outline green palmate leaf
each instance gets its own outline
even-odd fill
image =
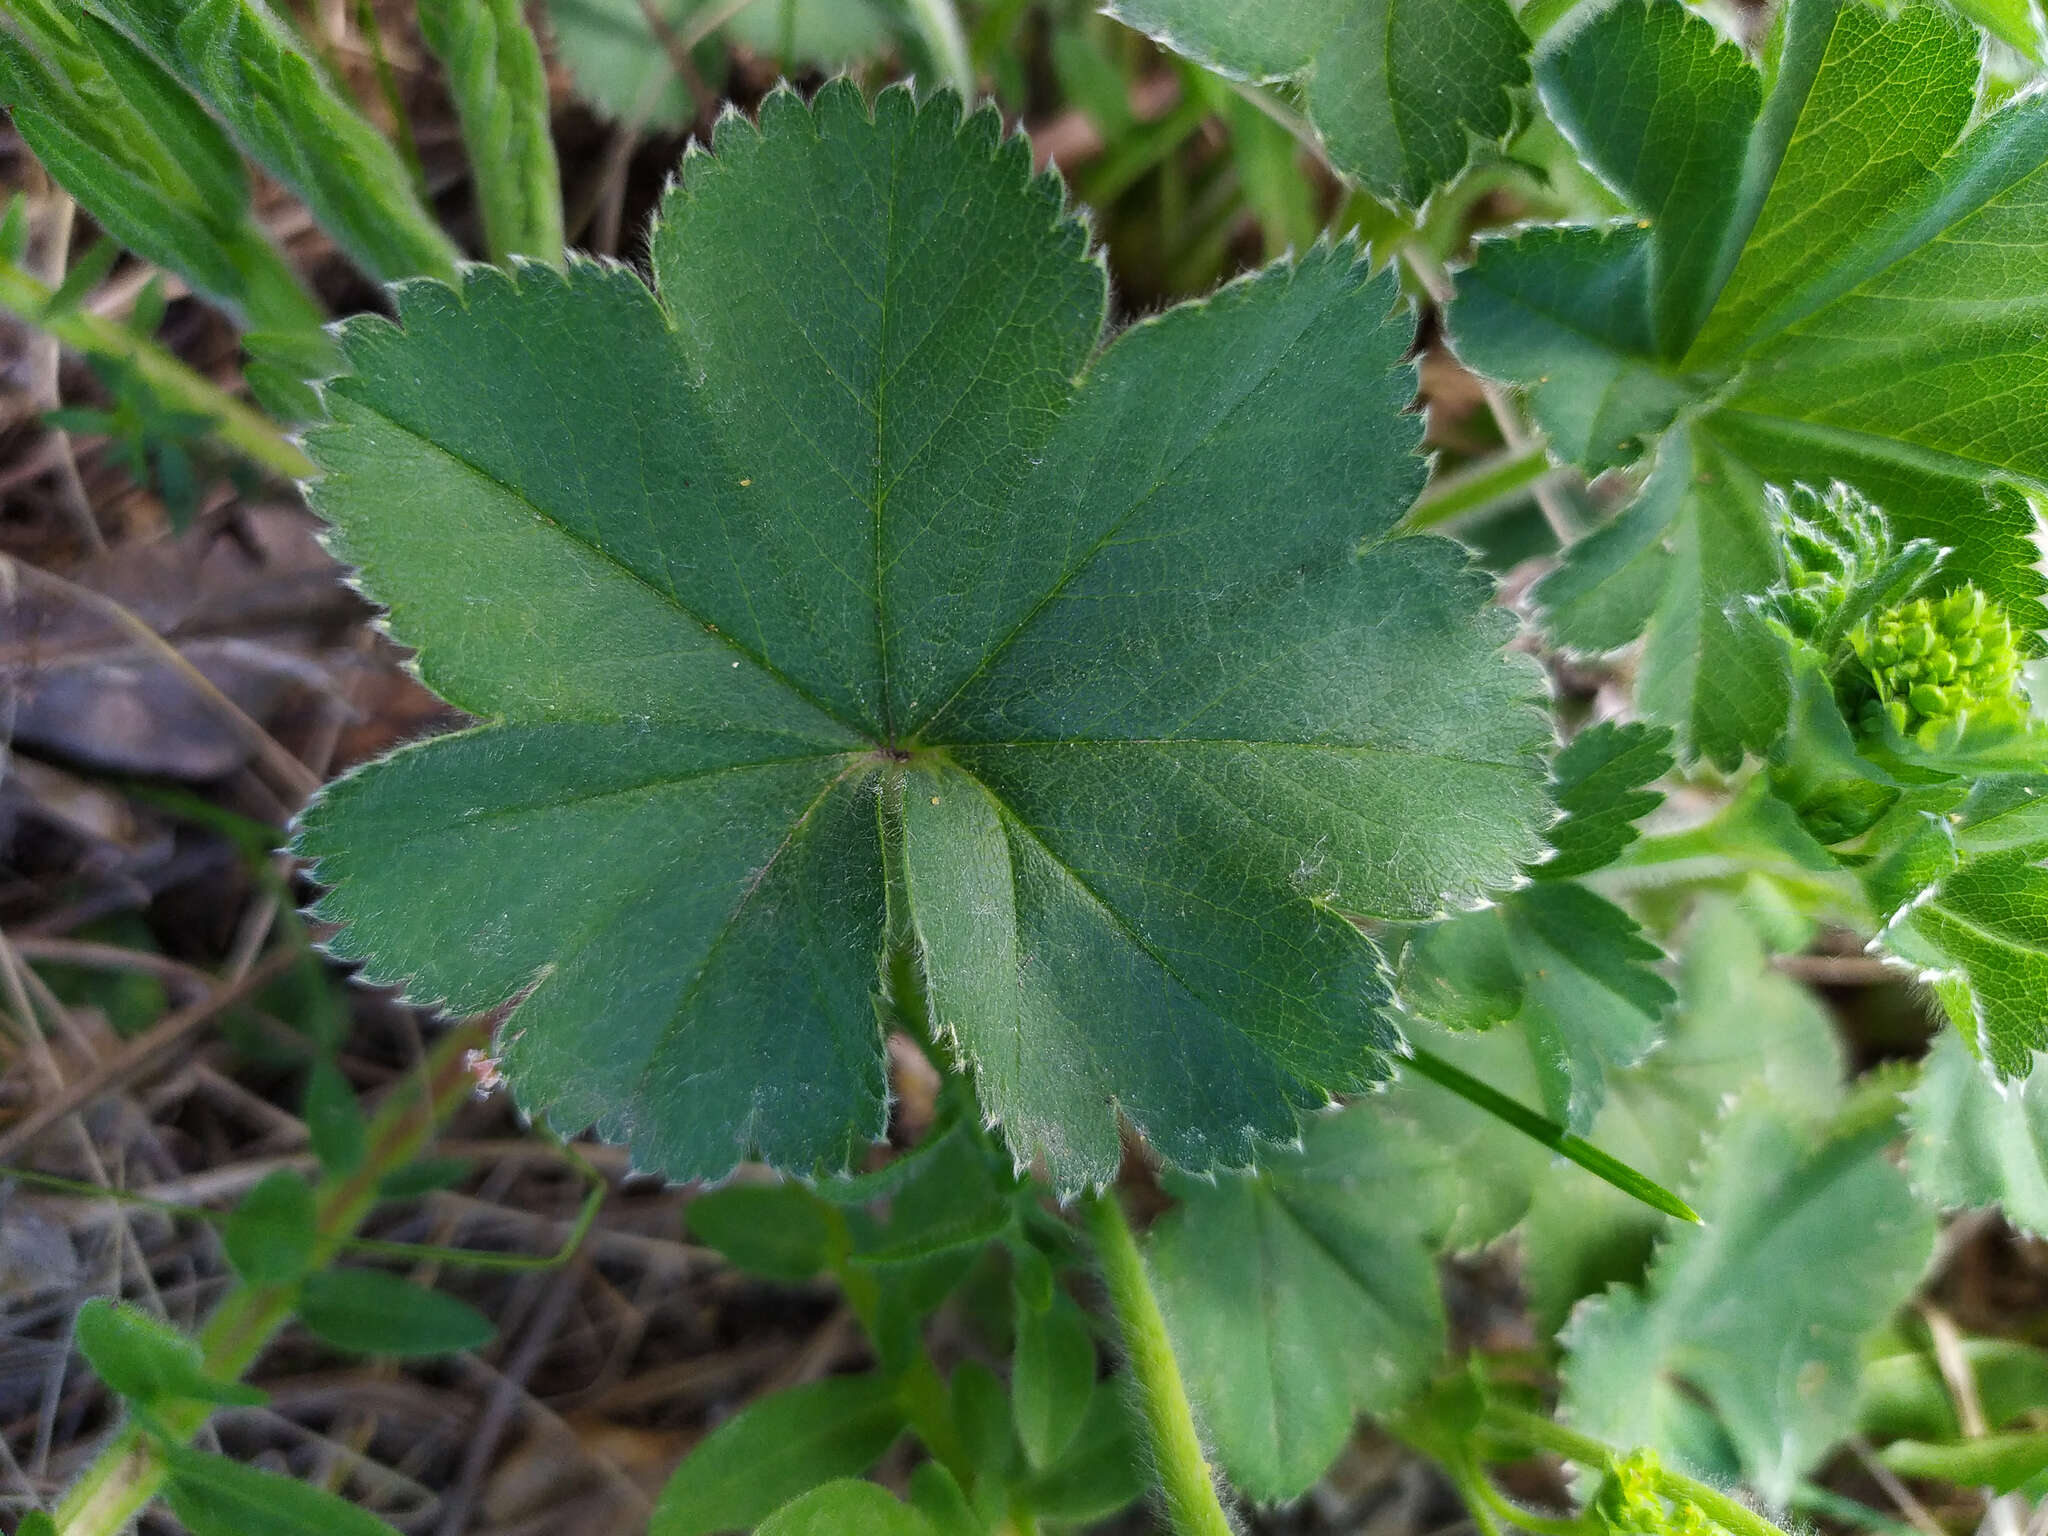
[[[503,1034],[503,1067],[534,1111],[632,1139],[639,1160],[678,1176],[721,1174],[751,1151],[782,1167],[839,1166],[884,1124],[883,1054],[873,996],[885,941],[912,952],[935,1016],[1020,1161],[1040,1155],[1065,1189],[1115,1172],[1120,1111],[1180,1164],[1246,1163],[1257,1137],[1291,1138],[1298,1110],[1383,1077],[1394,1035],[1381,956],[1349,917],[1425,917],[1512,880],[1546,806],[1531,671],[1499,653],[1509,625],[1454,545],[1386,539],[1420,484],[1406,318],[1353,252],[1324,249],[1128,331],[1097,356],[1105,293],[1079,224],[994,116],[892,90],[872,110],[843,82],[808,107],[783,92],[686,161],[652,241],[658,298],[626,270],[584,264],[402,289],[400,323],[357,322],[312,451],[328,473],[313,494],[434,688],[490,725],[407,750],[332,787],[301,825],[345,953],[461,1011],[524,998]]]
[[[681,54],[707,82],[715,82],[725,65],[719,48],[700,46],[715,33],[781,62],[783,68],[844,66],[883,50],[890,41],[885,5],[873,0],[756,0],[736,6],[731,0],[610,0],[546,0],[554,42],[581,95],[607,116],[623,122],[675,129],[687,126],[702,106],[677,58]]]
[[[480,1348],[495,1336],[495,1326],[477,1310],[453,1297],[380,1271],[328,1269],[306,1276],[299,1296],[298,1315],[308,1329],[327,1342],[348,1352],[405,1358],[424,1357]]]
[[[1690,1195],[1707,1224],[1677,1229],[1664,1239],[1642,1289],[1616,1288],[1578,1312],[1566,1333],[1565,1406],[1575,1426],[1620,1446],[1646,1445],[1710,1472],[1712,1453],[1698,1421],[1701,1403],[1710,1408],[1746,1477],[1769,1502],[1783,1503],[1799,1474],[1849,1429],[1854,1417],[1860,1344],[1911,1292],[1933,1250],[1935,1224],[1885,1155],[1895,1130],[1891,1117],[1860,1116],[1817,1137],[1767,1091],[1751,1090],[1722,1123]]]
[[[1255,82],[1296,81],[1335,166],[1380,198],[1416,205],[1465,166],[1472,137],[1499,140],[1513,124],[1510,90],[1528,81],[1527,41],[1505,0],[1136,0],[1107,0],[1109,14],[1215,70]]]
[[[1999,1206],[2013,1225],[2048,1237],[2048,1069],[2037,1063],[2020,1083],[1998,1085],[1957,1035],[1945,1033],[1933,1044],[1920,1083],[1907,1095],[1910,1141],[1908,1166],[1917,1188],[1933,1203],[1945,1209]]]
[[[1655,1041],[1658,1022],[1676,993],[1652,968],[1663,954],[1620,908],[1575,883],[1542,881],[1506,897],[1493,907],[1446,921],[1419,934],[1402,957],[1401,988],[1416,1013],[1456,1029],[1486,1029],[1513,1023],[1533,1059],[1544,1109],[1573,1131],[1585,1131],[1600,1105],[1609,1073],[1639,1060]]]
[[[684,1459],[662,1492],[649,1526],[649,1536],[705,1536],[714,1532],[750,1529],[787,1502],[830,1479],[857,1476],[875,1463],[903,1431],[905,1421],[894,1384],[876,1375],[831,1378],[763,1396],[712,1432]]]
[[[875,1484],[842,1480],[823,1485],[779,1510],[758,1528],[758,1536],[845,1536],[856,1531],[866,1536],[936,1536],[935,1529],[920,1511],[906,1506]]]
[[[537,43],[516,0],[425,0],[417,7],[422,36],[447,69],[471,164],[488,255],[497,263],[519,253],[550,262],[559,261],[563,246],[563,211],[559,174],[551,131],[545,67]]]
[[[2048,1047],[2048,873],[2035,850],[2021,849],[1984,855],[1956,865],[1897,911],[1873,945],[1917,970],[1971,1049],[2006,1078],[2025,1078],[2033,1069],[2035,1053]]]
[[[1649,630],[1645,706],[1680,727],[1685,747],[1728,764],[1783,720],[1726,696],[1759,672],[1759,653],[1728,631],[1727,602],[1748,581],[1777,574],[1756,486],[1839,477],[1884,504],[1902,541],[1925,535],[1953,548],[1944,576],[1982,587],[2030,634],[2043,620],[2027,499],[1996,481],[2048,476],[2048,440],[2024,427],[2048,406],[2048,368],[2025,314],[2044,284],[2028,252],[2048,249],[2048,100],[2023,96],[1971,126],[1978,76],[1976,33],[1950,12],[1919,5],[1890,18],[1853,0],[1793,0],[1769,95],[1753,66],[1674,0],[1620,0],[1551,46],[1535,67],[1545,101],[1586,158],[1643,217],[1631,226],[1540,230],[1483,246],[1451,316],[1456,345],[1480,370],[1523,385],[1558,450],[1590,470],[1633,460],[1646,440],[1684,415],[1683,447],[1667,442],[1642,503],[1580,546],[1541,592],[1568,644],[1609,647]]]
[[[1220,1464],[1236,1487],[1260,1502],[1291,1499],[1316,1482],[1339,1451],[1359,1413],[1389,1413],[1418,1390],[1441,1359],[1445,1326],[1435,1272],[1435,1247],[1457,1219],[1457,1188],[1434,1145],[1374,1100],[1311,1123],[1303,1152],[1281,1154],[1259,1175],[1221,1177],[1212,1184],[1180,1178],[1171,1187],[1183,1204],[1155,1228],[1149,1258],[1179,1360]]]
[[[1603,722],[1581,731],[1553,762],[1557,802],[1567,815],[1545,834],[1554,854],[1529,872],[1539,879],[1569,879],[1603,868],[1620,856],[1639,836],[1634,823],[1661,804],[1662,795],[1646,788],[1673,767],[1670,729],[1639,722],[1627,724]]]
[[[216,1455],[176,1445],[164,1446],[167,1468],[163,1495],[180,1523],[196,1536],[397,1536],[391,1525],[326,1489]]]
[[[1844,1063],[1827,1014],[1805,989],[1776,971],[1755,928],[1733,903],[1717,898],[1706,903],[1685,931],[1677,1003],[1665,1036],[1645,1061],[1610,1077],[1608,1096],[1588,1135],[1595,1145],[1672,1188],[1685,1187],[1728,1097],[1762,1081],[1778,1101],[1819,1120],[1838,1104]],[[1519,1171],[1529,1186],[1530,1206],[1522,1226],[1520,1248],[1532,1309],[1547,1326],[1557,1327],[1577,1301],[1612,1282],[1637,1280],[1667,1222],[1638,1200],[1592,1181],[1541,1177],[1542,1168],[1525,1161],[1478,1175],[1510,1179]]]
[[[305,200],[328,233],[372,276],[389,281],[419,274],[452,275],[457,253],[418,198],[400,155],[329,80],[286,23],[260,0],[203,0],[193,5],[158,5],[146,0],[84,0],[86,4],[200,99],[245,151]]]

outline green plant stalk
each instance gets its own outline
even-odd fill
[[[1406,530],[1412,532],[1438,527],[1455,519],[1507,503],[1551,472],[1552,466],[1547,445],[1539,442],[1517,450],[1511,450],[1436,481],[1424,491],[1403,522]]]
[[[498,1272],[524,1272],[557,1268],[573,1257],[594,1222],[608,1187],[602,1175],[565,1143],[561,1148],[567,1161],[590,1181],[590,1191],[562,1243],[553,1254],[522,1254],[351,1237],[341,1239],[338,1247],[347,1252],[415,1263],[430,1263]],[[161,1200],[132,1191],[47,1174],[36,1170],[10,1166],[0,1167],[0,1179],[89,1200],[152,1210],[170,1217],[222,1227],[231,1217],[228,1211]]]
[[[1683,1200],[1639,1171],[1430,1052],[1412,1047],[1407,1062],[1415,1071],[1571,1161],[1616,1188],[1656,1210],[1694,1224],[1703,1224],[1702,1218]]]
[[[1481,1426],[1514,1441],[1552,1452],[1589,1467],[1601,1467],[1614,1457],[1614,1449],[1604,1442],[1562,1426],[1546,1416],[1496,1402],[1488,1402]],[[1787,1536],[1780,1527],[1715,1487],[1660,1465],[1657,1474],[1658,1487],[1666,1497],[1698,1506],[1709,1518],[1735,1536]]]
[[[0,262],[0,308],[53,335],[60,343],[86,355],[119,361],[134,369],[170,405],[212,418],[215,435],[252,461],[288,479],[310,477],[315,467],[268,418],[224,392],[166,351],[115,322],[81,309],[52,309],[52,288],[11,263]]]
[[[1176,1536],[1232,1536],[1233,1527],[1223,1509],[1193,1421],[1192,1411],[1150,1279],[1122,1209],[1112,1189],[1084,1201],[1083,1217],[1094,1244],[1147,1431],[1169,1523]]]
[[[315,1190],[317,1240],[312,1260],[315,1269],[329,1264],[377,1203],[380,1180],[412,1160],[440,1125],[475,1088],[466,1056],[488,1042],[491,1024],[487,1017],[456,1027],[434,1045],[415,1084],[393,1094],[369,1125],[364,1162],[349,1173],[324,1179]],[[73,1483],[54,1514],[59,1536],[113,1536],[127,1528],[163,1484],[168,1464],[163,1448],[131,1419]],[[292,1316],[296,1290],[294,1286],[237,1284],[227,1292],[199,1334],[205,1372],[220,1381],[238,1381]],[[190,1440],[214,1410],[211,1404],[180,1402],[164,1406],[156,1416],[159,1428],[182,1443]]]

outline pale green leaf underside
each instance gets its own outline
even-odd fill
[[[2000,1085],[1970,1053],[1960,1035],[1944,1031],[1932,1047],[1922,1079],[1908,1096],[1909,1170],[1922,1195],[1943,1209],[1999,1207],[2014,1226],[2048,1237],[2048,1072],[2036,1056],[2033,1070],[2018,1082]]]
[[[1380,198],[1416,205],[1465,166],[1471,136],[1499,140],[1513,122],[1509,91],[1529,79],[1526,39],[1505,0],[1108,0],[1106,11],[1188,57],[1227,74],[1259,82],[1297,81],[1334,164]]]
[[[546,0],[550,35],[580,95],[606,116],[622,123],[676,129],[688,127],[702,106],[678,72],[668,43],[691,40],[707,11],[701,0],[654,0],[651,10],[666,32],[666,39],[657,32],[640,0]],[[790,72],[807,65],[833,67],[852,64],[887,47],[890,33],[877,7],[866,0],[751,0],[724,22],[718,47],[727,38],[782,64]],[[715,8],[729,13],[730,3]]]
[[[1176,1351],[1216,1455],[1233,1486],[1261,1503],[1296,1498],[1322,1476],[1362,1413],[1389,1414],[1417,1392],[1441,1360],[1446,1328],[1435,1268],[1435,1247],[1456,1217],[1456,1186],[1437,1148],[1376,1101],[1310,1123],[1302,1152],[1281,1155],[1261,1174],[1173,1184],[1182,1206],[1157,1226],[1148,1253]]]
[[[1716,897],[1703,905],[1685,930],[1677,1003],[1664,1037],[1644,1061],[1611,1077],[1608,1096],[1588,1135],[1594,1144],[1672,1188],[1690,1183],[1702,1148],[1729,1097],[1761,1081],[1779,1101],[1819,1121],[1831,1115],[1840,1097],[1843,1061],[1829,1017],[1807,990],[1777,971],[1751,922],[1731,903]],[[1521,1231],[1520,1249],[1532,1310],[1547,1327],[1560,1326],[1574,1303],[1616,1281],[1636,1281],[1668,1219],[1608,1185],[1584,1178],[1537,1178]]]
[[[1445,541],[1383,539],[1422,479],[1394,284],[1327,248],[1100,344],[1104,285],[1077,223],[992,116],[885,92],[870,115],[854,87],[832,85],[809,107],[782,93],[686,162],[652,240],[658,298],[627,270],[581,262],[402,288],[399,326],[358,322],[311,451],[327,473],[313,495],[432,686],[487,725],[407,750],[332,787],[303,823],[344,955],[464,1012],[524,997],[499,1038],[504,1067],[530,1109],[632,1141],[639,1162],[679,1176],[718,1175],[750,1154],[795,1169],[842,1165],[886,1115],[875,983],[887,933],[914,943],[936,1014],[1020,1159],[1040,1155],[1066,1188],[1115,1171],[1119,1111],[1187,1166],[1243,1165],[1258,1138],[1292,1138],[1298,1111],[1379,1077],[1393,1039],[1379,953],[1346,916],[1422,917],[1506,883],[1540,847],[1544,729],[1480,578]]]
[[[1667,1235],[1642,1289],[1617,1287],[1576,1313],[1565,1337],[1564,1405],[1575,1426],[1620,1446],[1647,1445],[1681,1457],[1697,1442],[1688,1426],[1703,1402],[1711,1407],[1753,1486],[1771,1503],[1782,1503],[1801,1474],[1852,1427],[1861,1341],[1909,1296],[1933,1250],[1934,1222],[1885,1155],[1895,1132],[1890,1122],[1813,1139],[1796,1113],[1780,1108],[1771,1093],[1751,1090],[1722,1123],[1688,1198],[1707,1223]]]
[[[1541,229],[1483,245],[1450,319],[1459,352],[1479,370],[1522,385],[1559,452],[1591,471],[1628,462],[1673,421],[1688,422],[1697,467],[1674,510],[1630,517],[1666,530],[1728,521],[1705,502],[1747,497],[1758,483],[1849,481],[1884,506],[1903,537],[1929,536],[1954,549],[1944,571],[2001,597],[2024,631],[2043,623],[2031,508],[2000,481],[2048,482],[2048,358],[2040,316],[2048,256],[2048,98],[2023,96],[1970,127],[1979,71],[1976,34],[1949,11],[1921,4],[1890,18],[1854,0],[1793,0],[1773,92],[1765,98],[1755,69],[1675,0],[1618,0],[1539,58],[1536,71],[1546,102],[1594,167],[1644,216],[1638,225]],[[1776,559],[1754,518],[1706,565],[1658,552],[1652,539],[1607,530],[1580,545],[1544,594],[1568,643],[1614,645],[1650,631],[1644,678],[1650,711],[1680,728],[1685,748],[1727,764],[1767,743],[1777,723],[1702,692],[1751,670],[1750,646],[1727,634],[1726,598]]]

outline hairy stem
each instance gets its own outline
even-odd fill
[[[490,1020],[479,1018],[449,1032],[432,1048],[415,1083],[394,1093],[370,1123],[365,1161],[351,1173],[324,1178],[315,1191],[317,1243],[313,1255],[315,1266],[329,1264],[374,1207],[382,1178],[413,1160],[437,1127],[474,1088],[464,1058],[489,1040]],[[167,1466],[162,1448],[130,1420],[75,1481],[54,1514],[59,1536],[112,1536],[128,1527],[162,1484]],[[219,1381],[238,1380],[291,1317],[296,1296],[293,1286],[237,1284],[227,1292],[199,1335],[206,1373]],[[156,1416],[160,1429],[182,1442],[191,1439],[212,1412],[211,1405],[181,1402],[165,1405]]]
[[[1145,1423],[1170,1525],[1176,1536],[1231,1536],[1233,1528],[1219,1501],[1214,1478],[1195,1429],[1191,1408],[1144,1263],[1122,1209],[1112,1190],[1084,1202],[1084,1218],[1097,1254]]]
[[[1613,1458],[1615,1450],[1602,1441],[1573,1430],[1543,1415],[1494,1402],[1487,1405],[1484,1426],[1516,1441],[1558,1454],[1587,1466],[1600,1467]],[[1736,1536],[1785,1536],[1783,1529],[1718,1488],[1662,1466],[1656,1472],[1660,1490],[1669,1499],[1695,1504],[1715,1523]]]
[[[313,466],[269,419],[223,391],[157,345],[117,323],[82,308],[52,309],[53,288],[16,266],[0,260],[0,307],[50,334],[62,344],[88,356],[119,361],[133,368],[168,404],[212,419],[217,437],[250,459],[284,477],[298,479],[312,475]]]

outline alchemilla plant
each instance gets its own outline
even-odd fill
[[[266,396],[304,429],[307,497],[430,688],[473,720],[327,784],[295,825],[331,953],[421,1005],[489,1020],[492,1060],[535,1123],[626,1144],[635,1170],[700,1184],[693,1235],[768,1280],[833,1279],[868,1336],[873,1368],[767,1395],[704,1438],[666,1485],[652,1532],[956,1536],[1089,1528],[1152,1492],[1165,1529],[1210,1536],[1316,1485],[1365,1417],[1441,1466],[1483,1531],[1771,1536],[1773,1518],[1883,1519],[1815,1479],[1845,1442],[1904,1475],[2048,1496],[2042,1397],[1951,1404],[1913,1313],[1945,1212],[1999,1206],[2016,1228],[2047,1232],[2048,765],[2038,501],[2048,480],[2048,99],[2030,81],[2042,40],[2010,18],[1790,0],[1739,38],[1677,0],[1300,5],[1120,0],[1110,12],[1178,54],[1180,89],[1233,121],[1248,196],[1283,226],[1303,150],[1351,185],[1325,233],[1187,303],[1125,315],[1087,210],[995,106],[908,84],[781,86],[684,153],[633,266],[562,251],[538,55],[514,7],[436,0],[427,33],[459,87],[495,265],[459,264],[407,185],[380,222],[321,170],[369,126],[310,94],[288,120],[216,98],[300,73],[288,28],[241,0],[214,0],[172,29],[126,5],[39,3],[0,32],[0,62],[40,92],[19,126],[110,231],[253,318]],[[104,176],[70,151],[66,112],[142,79],[227,168],[275,160],[389,286],[390,310],[313,332],[237,200],[150,234],[136,212],[204,195],[153,139]],[[1882,961],[1937,1034],[1923,1062],[1854,1073],[1838,1026],[1788,957]],[[1417,336],[1441,337],[1484,384],[1503,447],[1453,472],[1425,452]],[[904,52],[971,81],[978,61],[947,5],[873,6],[850,32],[785,6],[785,43]],[[1452,1350],[1444,1264],[1511,1252],[1540,1347]],[[129,1450],[172,1479],[223,1381],[205,1364],[131,1390]],[[596,45],[564,14],[564,43],[593,98],[686,114],[697,83]],[[1513,1504],[1488,1469],[1542,1451],[1582,1472],[1568,1508]],[[156,1486],[116,1467],[64,1510],[64,1532],[100,1531]],[[1982,1339],[2003,1380],[2048,1381],[2048,1354]],[[1095,30],[1082,19],[1059,69],[1100,86]],[[275,1282],[316,1310],[329,1243]],[[1532,218],[1464,240],[1503,187]],[[971,1317],[974,1348],[935,1347],[926,1323]]]

